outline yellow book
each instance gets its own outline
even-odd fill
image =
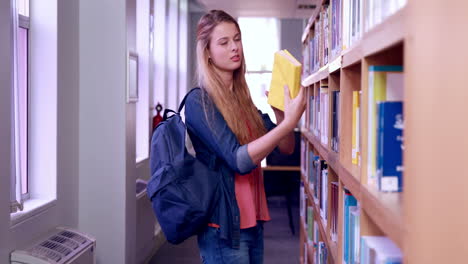
[[[359,149],[358,142],[358,136],[359,138],[358,131],[358,125],[359,127],[358,120],[359,96],[359,92],[357,91],[353,91],[352,98],[352,164],[358,164]]]
[[[301,63],[296,59],[286,50],[282,50],[275,53],[271,84],[268,97],[268,103],[272,106],[280,110],[284,110],[284,85],[288,85],[290,92],[290,97],[294,98],[298,95],[300,88],[301,69],[302,67]]]

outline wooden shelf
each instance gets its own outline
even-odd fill
[[[311,85],[324,79],[328,77],[329,73],[328,65],[326,65],[324,66],[316,72],[310,75],[304,79],[301,83],[302,86],[306,87]]]
[[[348,170],[339,160],[339,156],[337,153],[327,150],[312,133],[303,129],[303,134],[318,151],[320,155],[336,173],[345,186],[361,204],[361,208],[366,212],[380,229],[401,248],[403,248],[403,239],[405,234],[403,216],[402,212],[403,204],[402,193],[386,193],[378,191],[375,187],[371,187],[366,184],[360,184],[360,170],[358,166],[353,166]],[[312,193],[308,194],[313,198]]]
[[[300,166],[266,166],[261,168],[263,169],[261,170],[266,171],[301,171]]]
[[[361,44],[362,40],[360,40],[356,43],[350,48],[342,52],[342,68],[345,68],[351,66],[360,62],[363,57],[362,45]]]
[[[345,186],[353,195],[358,201],[361,201],[361,191],[360,174],[359,167],[355,166],[353,171],[350,171],[340,164],[339,173],[338,171],[338,176]]]

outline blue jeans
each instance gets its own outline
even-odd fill
[[[263,264],[263,252],[264,248],[263,241],[263,223],[259,222],[255,227],[240,230],[240,249],[234,249],[229,246],[226,240],[220,238],[220,234],[219,228],[208,227],[202,233],[198,235],[198,243],[203,264]]]

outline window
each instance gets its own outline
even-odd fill
[[[277,122],[275,116],[270,106],[267,102],[267,98],[265,92],[269,90],[273,65],[274,53],[279,50],[279,20],[275,18],[249,18],[241,17],[238,21],[242,34],[242,39],[247,69],[246,78],[251,94],[253,100],[256,106],[264,113],[268,113],[273,122]]]
[[[18,20],[16,24],[17,26],[16,39],[16,49],[17,55],[16,59],[17,75],[17,84],[15,87],[15,108],[17,112],[15,116],[15,120],[17,131],[15,134],[15,150],[19,153],[15,156],[19,159],[19,170],[15,170],[15,171],[21,179],[21,195],[23,201],[29,198],[28,177],[28,134],[29,112],[29,60],[29,0],[17,0]]]

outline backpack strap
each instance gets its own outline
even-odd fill
[[[178,110],[179,115],[182,110],[185,104],[186,99],[188,96],[190,94],[196,90],[200,89],[201,88],[198,87],[194,88],[187,93],[180,104]]]
[[[170,109],[165,109],[164,112],[162,121],[163,120],[167,120],[169,114],[171,113],[173,114],[177,114],[176,112]]]

